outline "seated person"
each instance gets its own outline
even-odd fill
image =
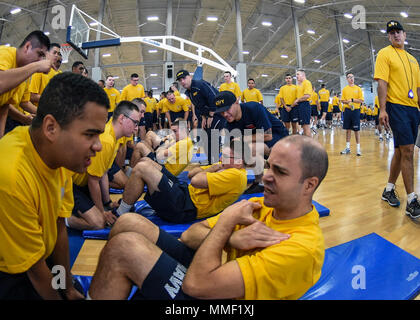
[[[239,103],[234,94],[228,91],[223,91],[215,97],[216,113],[220,113],[227,121],[226,128],[231,134],[233,129],[239,129],[244,137],[246,141],[252,142],[252,148],[253,154],[257,159],[255,168],[253,169],[255,174],[255,180],[253,184],[245,193],[258,193],[263,191],[263,187],[260,183],[262,178],[264,167],[264,160],[263,156],[268,157],[274,144],[281,139],[288,135],[288,131],[280,120],[268,111],[266,107],[256,102]],[[251,132],[253,134],[248,134],[247,130]]]
[[[79,230],[98,229],[103,229],[105,224],[112,225],[115,221],[115,217],[111,211],[106,211],[104,207],[104,203],[109,204],[109,182],[107,172],[111,167],[115,158],[119,144],[116,142],[123,136],[129,137],[137,130],[141,116],[138,107],[134,103],[122,100],[117,106],[110,121],[105,125],[105,130],[99,137],[102,148],[89,162],[87,172],[82,174],[78,173],[73,175],[73,183],[74,205],[72,216],[67,219],[68,226]]]
[[[229,146],[224,147],[220,163],[192,170],[189,175],[191,181],[190,185],[182,183],[164,167],[147,158],[143,158],[135,167],[127,183],[120,206],[116,211],[117,216],[130,211],[132,206],[139,198],[143,192],[145,184],[148,190],[144,199],[156,212],[158,216],[165,220],[176,223],[183,223],[203,218],[217,214],[238,199],[247,186],[247,174],[245,168],[243,152],[247,145],[243,149],[241,141],[232,140]]]
[[[328,156],[324,148],[316,141],[306,136],[294,135],[280,140],[273,148],[268,160],[269,168],[263,178],[265,188],[264,197],[241,201],[227,208],[218,216],[195,223],[182,234],[180,241],[159,228],[141,215],[127,214],[120,217],[111,231],[109,239],[101,254],[88,294],[90,299],[126,299],[134,283],[139,289],[133,299],[177,300],[186,299],[243,299],[248,300],[271,299],[298,299],[320,279],[325,252],[323,235],[319,223],[319,215],[312,203],[313,194],[327,173],[328,165]],[[224,249],[228,259],[223,259]]]
[[[171,125],[172,134],[166,137],[162,138],[152,131],[147,132],[145,140],[138,143],[136,146],[130,163],[132,168],[144,157],[148,157],[154,161],[162,163],[165,167],[172,175],[177,176],[185,169],[190,162],[192,158],[193,143],[188,134],[188,129],[185,121],[178,118]]]
[[[73,205],[72,182],[72,172],[86,172],[90,157],[100,149],[99,134],[105,127],[109,102],[103,90],[93,81],[76,74],[66,72],[54,77],[46,87],[40,99],[37,114],[30,127],[20,125],[0,140],[0,231],[0,300],[83,299],[83,295],[74,288],[70,269],[68,236],[65,219],[70,216]],[[66,272],[57,271],[66,278],[60,280],[60,284],[65,284],[65,288],[58,291],[54,277],[53,266],[62,266]]]

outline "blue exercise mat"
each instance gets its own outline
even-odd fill
[[[71,269],[82,247],[85,240],[83,236],[81,231],[69,228],[67,228],[68,239],[69,245],[70,265]]]
[[[420,291],[420,260],[402,249],[376,234],[374,233],[328,249],[325,253],[325,258],[321,278],[300,300],[406,300],[415,298]]]

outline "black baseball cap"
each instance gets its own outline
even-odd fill
[[[177,82],[178,80],[187,76],[191,74],[186,70],[181,70],[177,72],[176,77]]]
[[[392,20],[387,23],[387,27],[386,32],[388,33],[393,30],[402,30],[404,31],[403,27],[399,22],[395,20]]]
[[[215,113],[220,113],[226,111],[237,101],[236,97],[232,92],[228,91],[223,91],[221,92],[215,96],[215,104],[216,108]]]

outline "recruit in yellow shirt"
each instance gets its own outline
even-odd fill
[[[51,79],[56,75],[60,73],[61,73],[61,71],[57,71],[53,68],[51,68],[48,74],[40,73],[35,73],[32,75],[29,87],[29,92],[32,93],[42,95],[43,92]],[[36,106],[38,106],[38,102],[36,102],[32,103]]]
[[[101,151],[96,153],[95,157],[91,157],[91,163],[87,169],[87,172],[82,174],[76,173],[73,176],[73,181],[76,185],[81,186],[86,186],[88,182],[88,175],[97,177],[101,177],[110,169],[115,158],[119,147],[120,143],[117,142],[111,118],[111,120],[106,124],[104,132],[99,136],[102,147]]]
[[[185,169],[192,159],[193,143],[191,139],[187,137],[184,139],[177,142],[168,148],[169,155],[165,162],[165,167],[169,172],[175,176],[177,176]]]
[[[235,94],[236,98],[241,97],[241,91],[239,86],[236,82],[233,82],[229,83],[224,83],[220,85],[219,92],[225,91],[229,91]]]
[[[330,93],[329,90],[328,90],[324,88],[324,89],[319,90],[318,93],[320,98],[320,102],[329,102],[330,97]]]
[[[410,54],[407,51],[399,49],[389,45],[379,51],[376,60],[374,78],[375,80],[382,79],[388,83],[386,101],[397,104],[414,107],[418,108],[418,103],[417,88],[420,87],[420,76],[419,65],[416,59]],[[410,88],[413,92],[415,98],[409,99],[408,95]]]
[[[126,100],[131,101],[136,98],[143,98],[145,97],[144,88],[141,84],[134,86],[130,84],[123,88],[121,95],[121,100]]]
[[[348,85],[342,89],[342,100],[347,100],[356,99],[360,99],[364,100],[364,98],[362,90],[359,86],[355,85],[351,86]],[[343,104],[344,109],[347,108],[351,109],[352,104],[353,105],[355,110],[356,109],[360,109],[361,103],[350,102],[350,104]]]
[[[246,251],[236,249],[226,246],[227,261],[236,260],[240,268],[245,286],[245,300],[297,300],[303,295],[317,282],[321,275],[321,271],[324,259],[325,250],[323,234],[319,224],[319,215],[315,207],[307,214],[298,218],[287,220],[278,220],[273,218],[273,208],[264,207],[264,198],[252,198],[248,201],[261,203],[262,208],[254,213],[255,218],[265,223],[268,227],[291,236],[288,240],[266,248],[258,248]],[[212,229],[216,223],[219,216],[206,219]],[[237,225],[235,231],[245,227]]]
[[[157,102],[155,98],[146,97],[145,99],[144,97],[145,104],[146,102],[146,107],[145,112],[148,113],[153,113],[156,109]]]
[[[203,189],[195,188],[190,184],[188,188],[191,199],[197,209],[197,219],[208,217],[216,214],[220,212],[237,200],[247,187],[247,174],[245,169],[230,168],[219,172],[206,173],[208,184],[208,189]],[[203,169],[210,167],[206,165]]]
[[[332,102],[333,106],[339,106],[339,98],[336,96],[334,96]]]
[[[310,100],[310,105],[317,105],[317,103],[319,99],[319,98],[318,94],[314,91],[313,90]]]
[[[57,238],[57,218],[62,217],[70,217],[73,207],[73,200],[71,172],[63,168],[51,169],[45,164],[35,149],[29,134],[29,126],[16,128],[0,140],[0,200],[0,271],[11,274],[21,273],[25,272],[41,259],[45,259],[50,256],[54,249]]]
[[[280,88],[279,95],[281,99],[282,97],[286,105],[291,105],[297,98],[297,86],[292,84],[293,85],[285,85]]]
[[[297,98],[301,98],[305,95],[309,95],[309,98],[303,101],[308,101],[308,100],[312,94],[313,91],[311,82],[309,80],[305,80],[299,85],[298,83],[297,88]]]
[[[110,104],[110,110],[109,108],[108,112],[113,112],[118,104],[121,100],[121,95],[119,91],[117,89],[113,88],[107,89],[109,88],[104,88],[104,90],[108,97]]]
[[[16,51],[17,49],[13,47],[1,46],[0,47],[0,70],[4,71],[12,69],[17,68],[16,55]],[[12,89],[0,95],[0,107],[8,103],[8,102],[14,95],[18,89],[19,85],[18,87]]]
[[[251,90],[247,88],[242,92],[241,101],[244,102],[256,102],[261,103],[259,102],[263,101],[263,97],[261,93],[258,89],[254,88]]]
[[[283,106],[281,102],[281,98],[280,93],[276,95],[275,100],[276,107],[280,108],[279,109],[283,108]]]
[[[168,99],[164,99],[162,103],[162,108],[161,113],[164,113],[168,111],[177,112],[185,111],[185,112],[189,111],[189,105],[186,99],[183,98],[179,96],[175,96],[175,101],[174,103],[170,103]]]

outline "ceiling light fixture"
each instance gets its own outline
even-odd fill
[[[288,55],[283,54],[282,56],[281,54],[281,58],[288,58]]]
[[[350,42],[349,40],[344,38],[345,39],[342,39],[343,42],[347,44]]]
[[[10,13],[13,14],[13,15],[21,12],[21,8],[16,8],[12,10],[11,9]]]
[[[109,57],[112,55],[110,53],[106,53],[101,56],[103,57]]]
[[[400,15],[405,18],[409,17],[407,16],[409,15],[405,12],[400,12]]]
[[[212,16],[208,16],[207,19],[207,21],[215,22],[218,21],[218,17]]]
[[[345,12],[344,17],[348,19],[352,19],[353,17],[351,14],[347,13],[346,14]]]
[[[158,21],[159,19],[159,17],[155,16],[151,16],[147,17],[147,20],[150,21]]]
[[[272,23],[268,21],[264,21],[263,20],[262,25],[268,27],[272,26]]]
[[[321,61],[317,59],[316,59],[314,60],[312,61],[319,64]]]
[[[310,29],[306,31],[308,32],[306,33],[311,34],[315,34],[315,31]]]

